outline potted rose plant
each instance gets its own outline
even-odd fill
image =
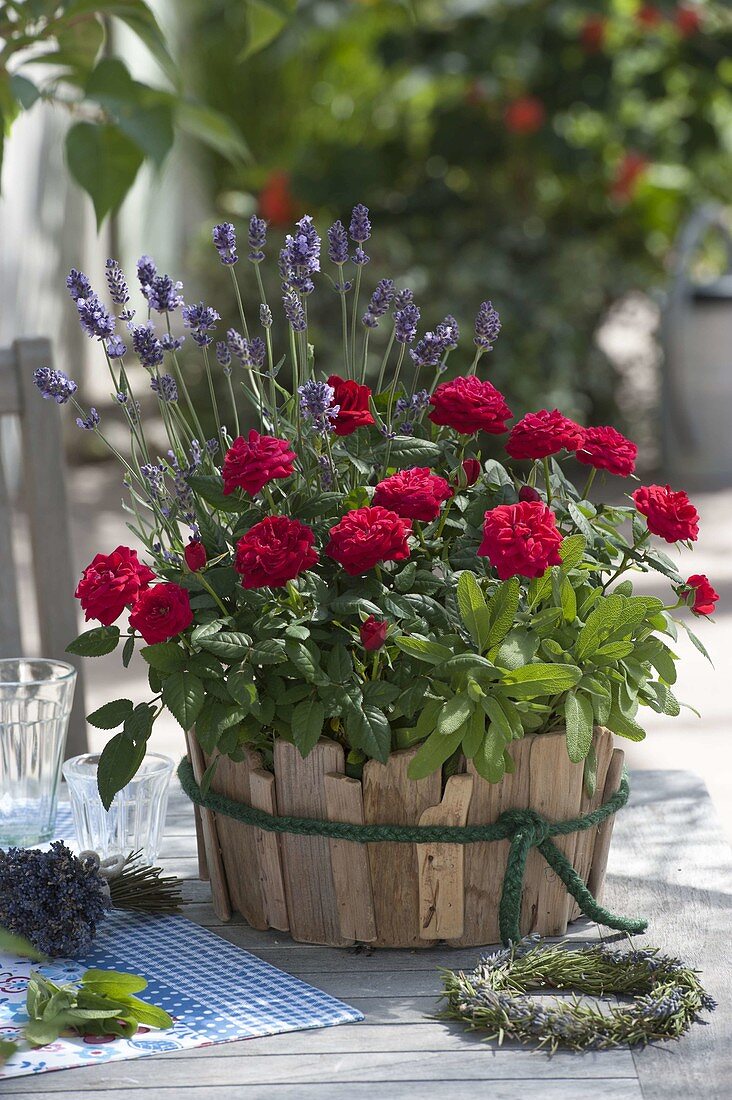
[[[67,280],[81,323],[107,360],[114,402],[130,428],[130,448],[122,460],[132,528],[150,564],[124,545],[94,557],[75,591],[88,620],[98,623],[70,644],[68,652],[95,657],[121,646],[125,667],[137,648],[148,665],[151,700],[115,699],[88,717],[94,725],[113,732],[99,760],[99,787],[107,804],[138,768],[157,715],[167,707],[189,737],[196,798],[208,800],[209,860],[221,850],[231,901],[256,926],[289,928],[295,938],[339,944],[363,938],[386,944],[490,942],[497,938],[497,901],[509,838],[462,845],[371,842],[292,831],[291,818],[393,826],[491,824],[509,809],[561,820],[594,811],[619,789],[622,756],[612,737],[642,740],[641,707],[674,715],[676,608],[708,616],[717,597],[705,576],[684,578],[656,542],[692,544],[698,536],[698,516],[684,492],[663,485],[637,486],[623,505],[592,502],[589,491],[598,472],[633,479],[637,448],[612,427],[583,428],[556,410],[542,410],[515,421],[504,396],[482,375],[501,323],[488,300],[478,309],[469,358],[453,371],[460,335],[451,316],[418,336],[420,312],[411,292],[384,278],[365,289],[370,231],[367,208],[358,206],[348,227],[332,225],[321,272],[321,241],[311,218],[302,217],[280,251],[276,309],[270,308],[262,272],[268,227],[255,216],[248,227],[248,258],[241,264],[233,225],[216,226],[213,243],[231,274],[242,329],[217,332],[218,312],[204,303],[185,305],[180,286],[143,256],[137,274],[148,320],[138,320],[120,266],[110,259],[105,273],[115,316],[77,270]],[[561,931],[574,910],[561,882],[548,882],[538,853],[530,853],[524,882],[522,930]],[[321,369],[312,341],[307,308],[317,282],[326,285],[344,341],[339,361]],[[604,826],[556,841],[583,881],[600,890],[612,818]],[[207,439],[180,360],[183,339],[196,346],[208,384],[215,434]],[[106,440],[98,412],[78,407],[74,382],[47,368],[35,377],[42,396],[77,406],[79,426]],[[162,457],[149,446],[136,394],[142,384],[153,391],[170,447]],[[632,574],[652,570],[668,578],[672,600],[633,594]],[[253,821],[230,815],[221,798],[271,814]],[[505,452],[504,460],[483,457],[490,436]],[[246,294],[236,272],[250,266]]]

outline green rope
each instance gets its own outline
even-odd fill
[[[615,916],[597,902],[570,862],[550,838],[595,827],[626,804],[630,793],[627,775],[623,775],[618,791],[598,808],[584,815],[560,822],[551,822],[536,811],[529,809],[506,810],[493,824],[462,826],[433,825],[399,826],[384,824],[361,825],[268,813],[211,791],[204,795],[195,779],[189,758],[183,758],[178,769],[178,776],[184,791],[193,802],[238,821],[271,832],[323,837],[365,843],[447,843],[464,844],[509,839],[510,845],[499,910],[499,921],[502,943],[507,944],[521,940],[519,922],[524,874],[529,850],[536,847],[576,901],[584,914],[596,922],[619,931],[638,933],[646,931],[646,920]]]

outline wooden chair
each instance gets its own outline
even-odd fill
[[[33,382],[33,372],[37,367],[52,366],[51,346],[47,339],[17,339],[10,349],[0,349],[0,418],[13,415],[19,418],[22,444],[22,490],[19,504],[28,518],[30,553],[14,566],[12,540],[12,510],[0,452],[0,657],[22,656],[17,578],[31,567],[36,597],[41,656],[69,661],[77,667],[78,677],[67,742],[67,757],[87,750],[83,676],[80,659],[65,654],[65,646],[79,633],[74,602],[75,573],[72,564],[59,411],[52,402],[42,400]]]

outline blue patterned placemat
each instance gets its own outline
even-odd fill
[[[63,1038],[36,1051],[22,1050],[0,1068],[0,1079],[57,1069],[140,1057],[167,1051],[362,1020],[362,1013],[290,975],[283,972],[182,917],[154,917],[118,911],[106,918],[92,950],[83,960],[58,960],[36,968],[29,962],[0,954],[0,1038],[16,1038],[25,1018],[25,990],[31,969],[37,969],[56,982],[76,979],[88,966],[143,974],[150,984],[141,997],[162,1007],[175,1018],[175,1027],[168,1031],[141,1028],[132,1039]]]

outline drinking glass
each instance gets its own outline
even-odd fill
[[[63,766],[63,773],[68,785],[77,841],[81,849],[94,851],[103,859],[110,857],[124,857],[141,850],[144,863],[153,864],[157,857],[167,809],[169,783],[174,765],[172,759],[157,753],[148,753],[134,778],[116,794],[108,811],[104,809],[97,786],[99,754],[87,754],[67,760]]]
[[[15,846],[31,846],[47,842],[54,834],[60,773],[77,673],[73,666],[63,661],[29,658],[0,659],[0,848]]]

